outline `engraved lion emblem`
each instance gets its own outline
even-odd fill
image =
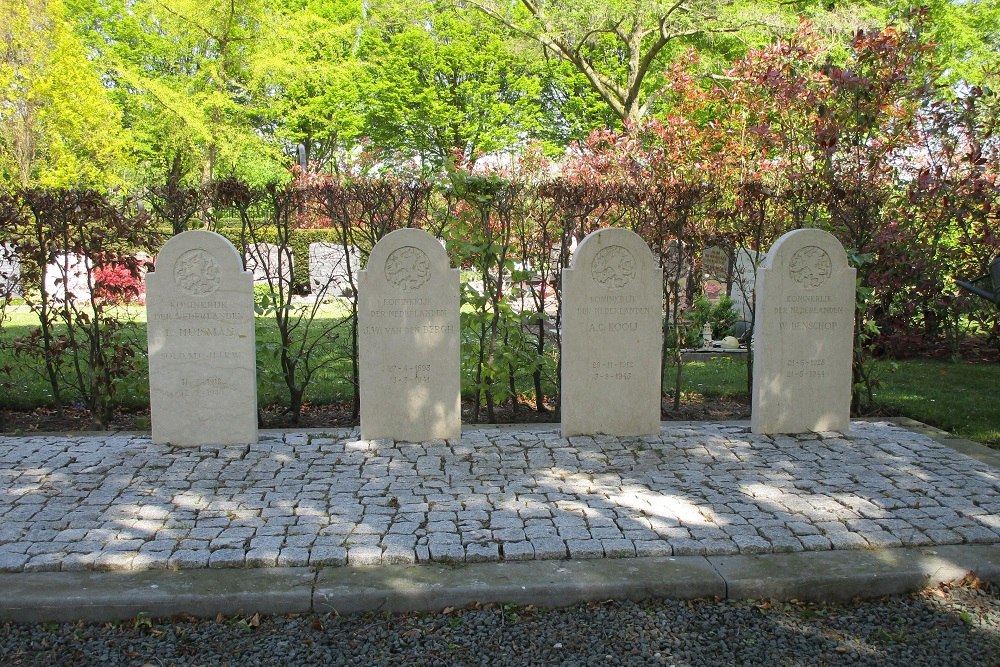
[[[792,280],[806,288],[814,289],[819,287],[828,280],[832,273],[832,261],[828,253],[820,247],[814,246],[805,246],[794,253],[789,263],[789,275]]]
[[[219,286],[221,281],[219,265],[214,256],[207,251],[200,249],[193,249],[182,254],[175,265],[174,276],[176,284],[186,293],[193,296],[202,296],[214,292]]]
[[[634,257],[629,250],[621,246],[609,246],[601,250],[595,255],[592,265],[592,275],[594,280],[604,288],[613,290],[623,288],[634,280],[636,275],[636,265]]]
[[[384,270],[386,279],[390,284],[404,292],[417,289],[427,283],[431,276],[430,261],[427,255],[417,247],[405,246],[392,251],[386,260]]]

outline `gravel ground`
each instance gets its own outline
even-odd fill
[[[209,621],[181,618],[158,620],[143,618],[113,624],[0,624],[0,665],[136,665],[231,665],[668,665],[852,665],[961,666],[1000,665],[1000,591],[974,580],[903,596],[836,606],[798,603],[687,601],[606,602],[553,610],[510,606],[490,606],[433,613],[224,618]]]

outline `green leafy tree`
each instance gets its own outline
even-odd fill
[[[323,168],[333,159],[356,144],[364,133],[364,100],[371,86],[370,70],[359,57],[366,4],[355,0],[288,0],[275,8],[271,22],[274,30],[264,38],[254,65],[255,88],[265,91],[274,141],[288,153],[301,147],[306,164],[312,169]]]
[[[120,183],[119,169],[127,144],[127,136],[121,132],[121,113],[110,101],[106,90],[86,57],[85,51],[67,21],[62,0],[0,0],[0,181],[18,186],[73,187],[90,186],[103,188]]]
[[[419,156],[427,163],[442,166],[455,150],[467,157],[507,149],[538,133],[543,113],[539,102],[544,75],[535,58],[512,50],[497,28],[480,14],[439,0],[412,4],[384,4],[374,8],[364,28],[361,47],[371,83],[365,94],[366,134],[377,147]]]
[[[270,181],[284,171],[282,154],[266,138],[270,118],[265,97],[255,88],[254,63],[261,50],[262,35],[273,29],[263,0],[71,0],[72,16],[102,72],[135,137],[138,176],[162,182],[169,173],[181,172],[188,180],[208,182],[220,172],[258,183]]]
[[[667,64],[691,47],[719,54],[725,62],[741,54],[748,44],[762,44],[774,34],[782,34],[797,21],[799,12],[811,12],[822,15],[840,29],[867,24],[873,12],[862,3],[853,3],[850,12],[838,12],[836,8],[809,1],[748,3],[728,0],[655,0],[648,2],[621,0],[584,0],[545,2],[538,0],[503,1],[499,0],[473,0],[471,4],[503,25],[540,46],[544,54],[567,62],[584,78],[621,124],[633,125],[662,108],[661,91],[667,82],[664,76]]]

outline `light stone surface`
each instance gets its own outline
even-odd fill
[[[52,261],[46,265],[45,286],[46,292],[53,302],[60,303],[67,299],[73,302],[87,301],[90,297],[91,292],[88,280],[88,273],[92,267],[89,257],[73,253],[57,253]]]
[[[252,275],[242,269],[239,253],[227,239],[213,232],[193,229],[173,237],[164,246],[156,258],[155,270],[146,275],[147,291],[146,297],[152,434],[153,442],[185,447],[212,444],[245,444],[257,442],[255,338]]]
[[[277,288],[279,277],[286,286],[291,284],[293,273],[293,256],[290,249],[286,248],[283,253],[279,246],[269,243],[251,243],[246,246],[245,261],[246,270],[252,274],[254,283],[272,283]]]
[[[315,296],[345,296],[349,295],[351,288],[348,272],[356,281],[360,266],[360,255],[357,247],[351,245],[347,253],[342,245],[323,242],[309,244],[309,266],[310,292]]]
[[[847,266],[847,255],[837,239],[823,230],[801,229],[786,233],[771,248],[757,274],[757,314],[753,337],[754,371],[751,427],[754,433],[763,434],[845,431],[849,423],[856,270]]]
[[[1000,544],[1000,469],[968,457],[930,438],[886,422],[853,422],[849,434],[754,435],[741,423],[669,422],[656,436],[561,438],[555,424],[466,429],[459,441],[414,443],[401,447],[388,440],[357,441],[357,428],[306,432],[263,432],[257,446],[175,449],[135,434],[2,436],[0,445],[0,572],[231,567],[332,566],[427,562],[737,554],[869,549],[882,545]]]
[[[737,250],[729,295],[734,301],[734,310],[740,314],[742,320],[749,322],[753,320],[753,298],[756,281],[756,271],[762,259],[757,251],[742,248]]]
[[[7,243],[0,243],[0,299],[20,295],[20,259],[12,245]]]
[[[364,440],[383,439],[416,442],[437,439],[458,439],[461,433],[459,319],[459,269],[451,269],[446,251],[434,237],[422,230],[400,229],[385,236],[373,248],[365,269],[359,273],[359,334],[361,433]]]
[[[663,276],[645,242],[633,231],[621,229],[603,229],[588,235],[576,250],[571,267],[563,270],[563,327],[561,386],[562,433],[564,437],[583,434],[603,434],[629,436],[658,433],[660,425],[660,372],[662,329],[661,309]]]

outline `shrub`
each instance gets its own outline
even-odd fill
[[[145,293],[144,282],[138,271],[122,264],[111,264],[94,268],[94,282],[95,296],[104,302],[115,304],[123,304],[137,302],[143,303]]]

